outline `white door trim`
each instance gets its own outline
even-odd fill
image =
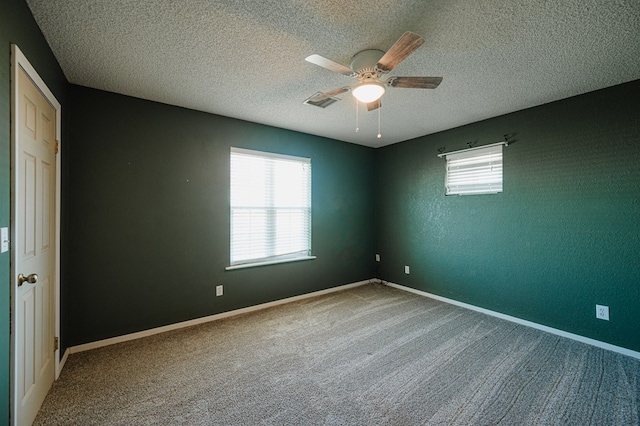
[[[55,297],[54,306],[55,336],[60,337],[60,236],[61,172],[62,143],[61,138],[61,105],[17,45],[11,44],[11,51],[11,187],[11,241],[16,241],[15,219],[17,214],[17,207],[15,201],[17,190],[17,179],[15,175],[18,151],[17,147],[18,135],[18,129],[16,125],[18,102],[17,92],[18,86],[18,73],[21,68],[30,78],[54,108],[56,112],[56,139],[59,149],[56,159],[55,218],[55,232],[54,289]],[[11,374],[11,423],[16,426],[17,420],[15,416],[17,405],[16,397],[17,392],[16,363],[15,359],[17,340],[15,329],[16,325],[16,304],[17,276],[19,272],[15,270],[17,255],[11,244],[11,291]],[[60,348],[54,353],[55,367],[55,378],[59,378],[60,370]]]

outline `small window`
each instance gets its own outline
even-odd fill
[[[230,234],[230,269],[314,258],[311,255],[311,163],[310,159],[235,148],[231,148],[230,163],[230,217],[231,221]]]
[[[440,155],[446,157],[446,195],[467,195],[500,193],[503,189],[503,143],[458,151]]]

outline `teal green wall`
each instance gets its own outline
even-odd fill
[[[71,147],[65,151],[69,164],[69,220],[72,225],[68,237],[69,273],[65,283],[68,293],[67,312],[70,326],[65,330],[70,345],[76,345],[369,279],[373,276],[374,221],[371,213],[373,209],[374,149],[76,86],[71,86]],[[312,250],[315,260],[230,271],[224,271],[229,261],[229,155],[231,146],[308,157],[312,160]],[[215,297],[215,285],[224,285],[224,297]]]
[[[67,81],[35,22],[24,0],[0,0],[0,226],[9,226],[10,216],[10,100],[11,43],[17,44],[62,105],[64,110]],[[10,261],[8,252],[0,254],[0,425],[9,423],[10,369],[10,332],[9,328],[10,302]],[[63,122],[63,136],[65,127]]]
[[[382,259],[377,275],[385,280],[630,349],[640,352],[640,80],[518,112],[376,150],[376,209],[377,249]],[[467,142],[475,141],[479,145],[500,141],[508,133],[514,142],[504,149],[504,192],[496,195],[444,196],[445,160],[436,157],[441,146],[450,151],[467,148]],[[596,320],[595,304],[610,305],[610,321]],[[410,265],[410,275],[404,275],[404,265]]]

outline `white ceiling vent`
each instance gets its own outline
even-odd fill
[[[339,98],[331,97],[324,98],[319,100],[313,100],[315,97],[321,94],[321,92],[317,92],[317,93],[311,96],[304,101],[303,104],[308,105],[316,106],[321,108],[325,108],[340,100]]]

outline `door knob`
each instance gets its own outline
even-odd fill
[[[32,284],[36,283],[38,278],[37,274],[33,273],[25,277],[23,274],[19,274],[18,277],[18,286],[20,286],[25,282]]]

